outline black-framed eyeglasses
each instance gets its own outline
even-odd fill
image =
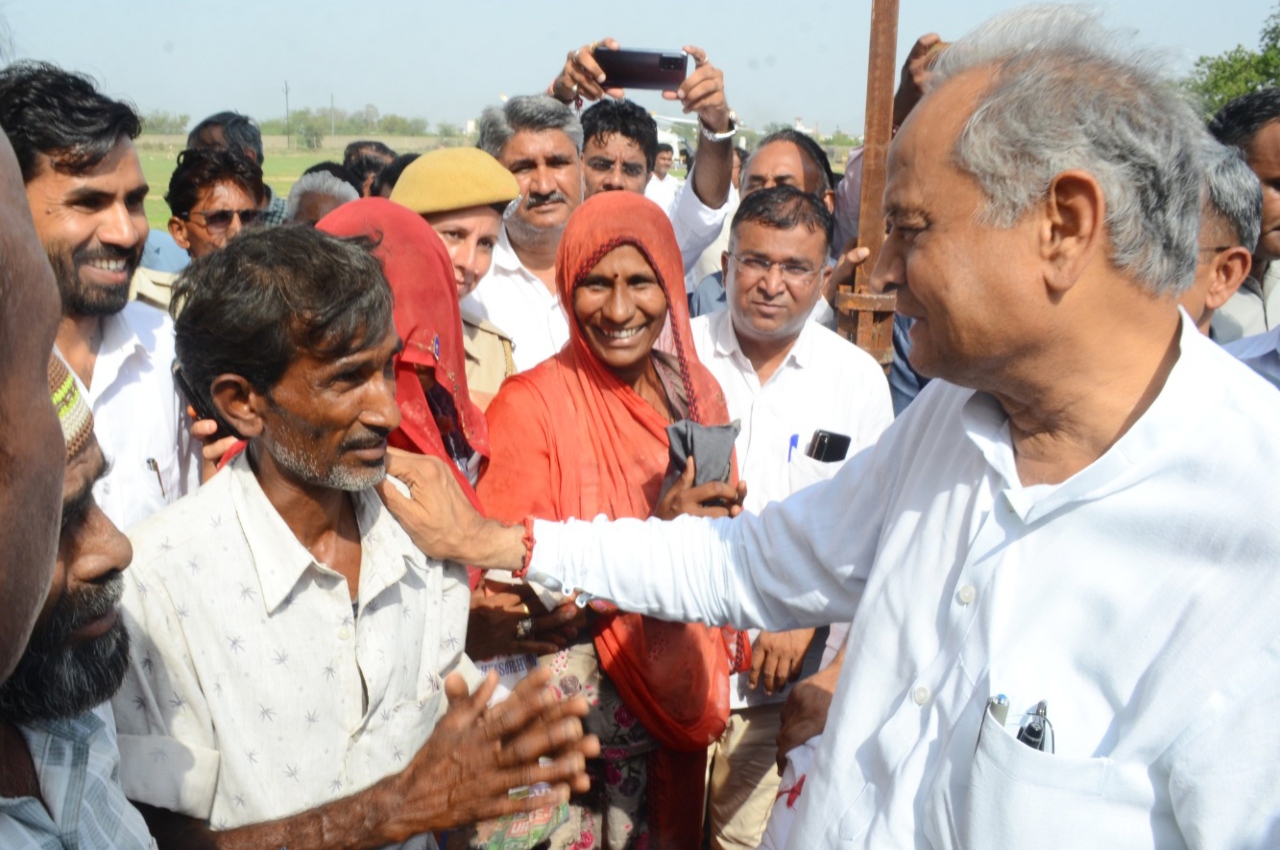
[[[229,228],[234,218],[239,218],[241,225],[246,227],[256,223],[262,214],[262,210],[255,208],[238,210],[219,210],[203,212],[199,211],[192,211],[181,217],[189,220],[191,216],[198,216],[202,219],[201,224],[209,231],[215,233],[222,232]]]
[[[1200,246],[1198,251],[1216,254],[1230,249],[1235,246],[1229,245],[1224,245],[1222,246]]]
[[[779,268],[784,283],[795,285],[805,285],[811,283],[821,269],[812,269],[804,265],[794,263],[770,260],[760,256],[729,254],[739,266],[739,274],[746,271],[748,280],[752,281],[766,277],[775,265]]]

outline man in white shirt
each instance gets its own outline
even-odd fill
[[[1225,343],[1249,336],[1261,334],[1280,323],[1280,267],[1270,268],[1280,256],[1280,194],[1268,188],[1264,193],[1263,222],[1249,277],[1232,297],[1218,312],[1214,322],[1215,338]],[[1240,96],[1223,106],[1209,123],[1209,130],[1221,143],[1239,148],[1264,187],[1273,187],[1280,178],[1280,88],[1269,86]]]
[[[1259,181],[1237,149],[1223,145],[1206,133],[1200,140],[1199,147],[1204,175],[1204,201],[1194,282],[1179,301],[1201,332],[1218,341],[1213,319],[1217,312],[1237,291],[1250,272],[1253,252],[1258,244],[1263,206],[1263,192]]]
[[[430,832],[512,809],[506,790],[538,781],[567,782],[582,772],[581,729],[571,717],[585,713],[585,702],[558,707],[571,721],[515,759],[490,760],[482,774],[460,769],[448,754],[467,725],[445,719],[445,710],[463,699],[474,719],[492,692],[492,682],[467,701],[462,679],[479,679],[463,652],[470,595],[464,567],[423,557],[368,488],[383,477],[387,436],[399,425],[391,363],[401,344],[392,321],[392,294],[376,259],[364,249],[306,227],[250,231],[187,269],[174,295],[185,306],[175,325],[182,374],[216,422],[247,441],[246,450],[196,493],[147,520],[132,532],[135,560],[123,596],[124,618],[134,636],[129,673],[114,700],[124,790],[141,808],[162,847],[182,847],[193,830],[220,847],[434,847]],[[528,755],[538,749],[560,757],[546,769],[529,767]]]
[[[691,320],[697,354],[723,389],[731,418],[742,426],[735,444],[739,475],[748,485],[744,508],[754,513],[812,483],[834,476],[847,458],[874,444],[893,418],[887,383],[882,369],[868,354],[809,318],[831,271],[825,262],[834,221],[826,206],[815,196],[785,185],[753,192],[740,205],[722,262],[729,295],[728,309]],[[752,671],[731,676],[729,726],[710,752],[709,813],[713,848],[756,848],[759,843],[779,785],[776,763],[781,704],[793,679],[816,670],[824,646],[811,628],[777,634],[753,630]],[[845,452],[820,459],[810,456],[822,433],[849,441]]]
[[[199,447],[189,434],[184,408],[169,371],[173,358],[172,323],[164,313],[144,303],[128,301],[130,284],[149,233],[143,205],[148,189],[132,139],[141,131],[141,120],[130,105],[104,97],[89,79],[40,62],[13,64],[0,73],[0,122],[14,143],[36,229],[54,271],[62,297],[62,318],[56,338],[57,350],[78,380],[95,416],[98,437],[109,460],[108,473],[96,484],[95,498],[114,523],[126,529],[199,485]]]
[[[568,320],[555,290],[555,258],[564,225],[583,197],[581,161],[582,126],[572,109],[545,95],[510,98],[503,106],[486,108],[480,120],[478,146],[512,172],[519,185],[520,195],[507,212],[492,255],[492,265],[475,290],[460,301],[463,309],[503,330],[512,340],[515,370],[525,371],[557,353],[568,339]]]
[[[656,154],[652,171],[644,189],[644,195],[664,209],[668,209],[685,183],[669,173],[673,164],[674,148],[668,143],[658,143],[656,150]]]
[[[434,504],[446,489],[454,506],[466,504],[442,464],[406,464],[414,501],[382,488],[382,495],[425,551],[489,567],[528,565],[530,579],[663,618],[785,629],[853,617],[846,662],[787,847],[1271,847],[1280,828],[1280,732],[1273,715],[1279,694],[1280,530],[1264,510],[1280,466],[1280,398],[1198,331],[1176,304],[1193,276],[1202,187],[1194,146],[1200,123],[1153,56],[1074,6],[1010,10],[950,47],[939,59],[928,92],[891,145],[885,203],[889,234],[873,278],[879,288],[897,290],[899,311],[913,317],[911,363],[935,379],[872,447],[835,475],[752,517],[503,526]],[[733,496],[727,485],[705,485],[697,498]]]

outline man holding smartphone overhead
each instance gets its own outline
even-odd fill
[[[614,39],[606,39],[570,52],[560,76],[551,84],[550,94],[563,102],[599,101],[582,113],[584,140],[582,155],[586,197],[604,191],[624,189],[644,193],[658,156],[657,125],[647,110],[626,98],[624,86],[662,90],[663,98],[681,103],[684,114],[696,114],[700,133],[696,165],[685,184],[667,208],[680,245],[686,273],[690,271],[700,255],[719,236],[730,194],[733,161],[732,142],[737,130],[737,115],[729,108],[725,96],[723,72],[710,64],[704,49],[686,45],[682,51],[623,51]],[[694,60],[694,71],[685,78],[686,56]]]
[[[622,89],[601,87],[603,72],[592,57],[596,47],[617,48],[617,43],[609,40],[570,52],[563,70],[544,96],[513,97],[502,106],[486,109],[481,119],[478,145],[512,171],[520,187],[519,203],[507,212],[489,273],[463,302],[463,309],[495,325],[511,337],[516,370],[526,371],[557,352],[568,339],[568,319],[554,291],[555,257],[564,223],[583,198],[599,191],[628,189],[642,194],[657,155],[656,123],[640,106],[625,100],[601,102],[578,117],[570,106],[582,99],[623,96]],[[688,272],[722,229],[730,191],[736,119],[725,101],[722,72],[710,64],[701,48],[684,48],[696,70],[673,90],[663,91],[664,98],[681,101],[684,111],[698,114],[702,137],[697,168],[668,211]],[[595,164],[584,173],[584,160]]]

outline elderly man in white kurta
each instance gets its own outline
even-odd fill
[[[613,600],[625,611],[779,630],[854,617],[843,671],[787,847],[1274,847],[1280,835],[1280,638],[1280,527],[1257,506],[1271,499],[1280,462],[1280,395],[1201,335],[1176,302],[1193,277],[1200,198],[1194,143],[1199,123],[1151,58],[1080,10],[1046,7],[1016,10],[982,27],[941,55],[929,92],[892,142],[885,208],[890,231],[873,280],[898,292],[898,310],[913,318],[911,364],[936,379],[879,442],[826,482],[738,519],[532,524],[531,579]],[[473,519],[452,531],[421,507],[436,467],[407,464],[415,501],[383,496],[426,551],[514,569],[524,560],[526,530]],[[708,497],[731,495],[726,485],[704,485]]]

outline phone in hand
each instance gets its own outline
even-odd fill
[[[670,91],[676,91],[686,78],[688,57],[681,51],[626,49],[611,50],[602,46],[596,48],[592,55],[607,78],[602,84],[602,88],[644,89]]]
[[[815,431],[806,452],[807,456],[822,462],[837,462],[845,459],[851,444],[852,437],[820,429]]]
[[[213,438],[218,439],[231,435],[214,414],[209,404],[194,392],[182,372],[179,361],[175,359],[172,364],[171,371],[174,383],[189,406],[195,410],[198,419],[218,422],[218,430]]]

